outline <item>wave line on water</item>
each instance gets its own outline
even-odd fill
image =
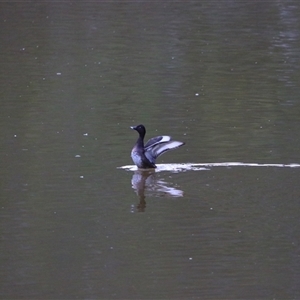
[[[222,162],[220,163],[193,163],[171,164],[156,164],[157,168],[155,170],[156,172],[167,171],[175,172],[186,171],[190,170],[193,171],[208,170],[213,167],[266,167],[289,168],[300,168],[300,164],[294,163],[287,164],[269,163],[265,164],[263,163],[254,163],[232,162]],[[123,169],[129,171],[135,171],[140,170],[134,165],[125,165],[118,168]]]
[[[224,167],[236,166],[240,166],[259,167],[276,167],[291,168],[295,168],[300,167],[300,164],[295,163],[287,164],[280,164],[272,163],[268,164],[260,163],[252,163],[234,162],[224,162],[220,163],[192,163],[189,165],[196,166],[209,166],[216,167],[221,166],[219,167],[226,166]]]

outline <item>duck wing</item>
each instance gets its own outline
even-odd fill
[[[156,158],[166,152],[177,148],[185,144],[185,143],[177,141],[169,141],[171,140],[164,142],[158,142],[152,145],[147,147],[147,149],[145,146],[145,155],[148,159],[150,162],[155,163]]]
[[[156,136],[158,137],[154,137],[148,140],[144,147],[145,149],[149,147],[152,147],[160,143],[162,143],[167,142],[171,140],[171,137],[169,136]]]

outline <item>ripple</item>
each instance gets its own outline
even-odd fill
[[[209,170],[214,167],[266,167],[289,168],[299,168],[300,164],[295,163],[287,164],[270,164],[254,163],[232,162],[223,162],[219,163],[193,163],[171,164],[156,164],[157,168],[156,167],[155,172],[159,172],[166,171],[173,172],[196,171]],[[137,171],[139,169],[135,165],[126,165],[117,168],[129,171]]]

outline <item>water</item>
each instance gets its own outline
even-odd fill
[[[299,163],[300,132],[299,113],[299,5],[295,0],[282,3],[233,1],[224,3],[207,2],[175,3],[141,2],[107,3],[2,3],[0,11],[1,57],[1,108],[0,112],[1,140],[1,209],[0,294],[2,299],[61,299],[92,298],[96,299],[229,298],[263,298],[296,299],[300,297],[299,280]],[[158,160],[158,172],[140,173],[119,168],[132,165],[129,153],[138,135],[128,128],[141,123],[147,127],[147,138],[160,134],[172,135],[175,140],[185,141],[186,145],[163,156]]]

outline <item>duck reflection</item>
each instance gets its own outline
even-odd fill
[[[160,197],[183,197],[183,191],[177,188],[170,186],[172,184],[162,180],[157,177],[157,173],[153,170],[136,170],[133,175],[131,179],[132,187],[136,192],[139,198],[139,203],[137,206],[138,211],[144,212],[146,205],[145,197],[146,199],[145,193],[147,196]]]

